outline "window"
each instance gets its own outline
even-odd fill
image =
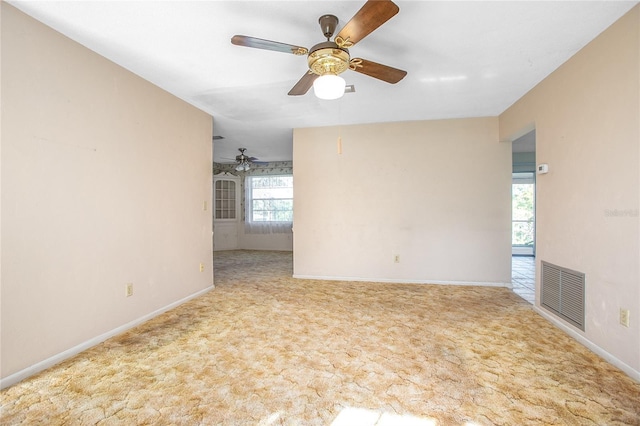
[[[533,254],[534,249],[535,237],[535,177],[534,173],[513,173],[512,186],[512,244],[514,254]]]
[[[249,231],[261,233],[275,232],[279,233],[290,231],[293,215],[293,175],[264,175],[262,176],[251,176],[247,177],[245,189],[246,193],[245,216]]]

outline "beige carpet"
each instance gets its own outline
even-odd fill
[[[556,329],[532,310],[531,306],[507,289],[470,287],[314,281],[291,279],[291,253],[238,251],[215,253],[216,289],[139,327],[83,353],[47,371],[4,390],[1,394],[2,424],[91,425],[215,425],[521,425],[528,424],[592,425],[640,424],[640,385]]]

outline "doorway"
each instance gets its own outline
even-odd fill
[[[514,292],[530,303],[535,304],[535,265],[536,243],[535,239],[536,229],[536,179],[536,155],[535,150],[536,134],[534,129],[512,142],[512,287]]]
[[[535,228],[536,160],[536,133],[535,129],[512,141],[512,256],[535,256]]]

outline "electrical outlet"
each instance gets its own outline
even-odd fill
[[[400,257],[399,255],[395,255],[394,258],[394,263],[400,263]]]
[[[207,203],[206,199],[203,203],[203,210],[206,211],[207,211]]]
[[[199,265],[199,271],[202,272],[203,272],[205,268],[204,269],[204,265],[205,264],[201,263]]]
[[[133,295],[133,284],[131,283],[127,283],[126,286],[126,297],[129,297]]]
[[[630,327],[630,311],[627,309],[620,309],[620,324],[626,327]]]

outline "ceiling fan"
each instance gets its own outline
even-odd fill
[[[246,171],[250,170],[252,164],[256,163],[257,164],[264,164],[258,161],[258,158],[245,155],[246,148],[237,148],[241,153],[234,158],[237,164],[235,168],[236,171]]]
[[[333,41],[330,41],[339,22],[336,16],[328,14],[320,17],[319,22],[322,31],[327,41],[316,44],[310,49],[303,47],[241,35],[234,35],[230,41],[235,45],[270,50],[297,55],[306,55],[309,69],[287,94],[294,96],[305,95],[312,85],[316,96],[322,99],[336,99],[342,96],[345,90],[345,80],[338,75],[349,69],[389,83],[395,84],[404,78],[408,72],[360,58],[351,59],[349,49],[398,13],[399,7],[390,0],[368,0],[362,7],[340,31]]]

